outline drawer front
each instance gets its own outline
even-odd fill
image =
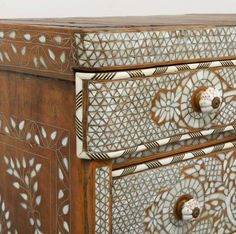
[[[116,171],[113,171],[112,200],[112,233],[134,233],[132,234],[155,233],[168,233],[188,234],[193,233],[197,234],[202,233],[206,234],[236,233],[236,151],[235,142],[220,146],[226,149],[218,152],[208,154],[204,156],[149,170],[141,171],[145,168],[139,168],[141,172],[133,174],[131,168],[126,169],[127,176],[117,177]],[[191,212],[191,217],[187,216],[182,210],[186,206],[189,199],[193,199],[197,203],[192,208]],[[195,156],[200,155],[204,152],[209,152],[210,148],[200,151],[192,152]],[[193,220],[189,220],[192,216],[192,211],[197,207],[199,211]],[[180,202],[187,198],[180,207]],[[155,165],[158,166],[156,162],[151,164]],[[179,211],[183,216],[179,216]]]
[[[79,157],[99,159],[102,158],[113,158],[126,155],[131,152],[138,152],[175,142],[212,134],[216,132],[228,131],[234,129],[236,109],[235,95],[236,93],[236,60],[228,61],[205,63],[182,65],[149,69],[112,73],[77,73],[77,93],[80,93],[79,85],[87,88],[83,93],[84,100],[83,115],[81,110],[77,110],[77,119],[80,119],[82,125],[77,124],[79,147],[83,142],[83,154],[79,148],[77,153]],[[81,130],[82,126],[86,126],[86,129]],[[230,125],[229,129],[224,127]]]

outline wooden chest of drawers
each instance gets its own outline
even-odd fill
[[[0,20],[0,191],[0,233],[37,234],[71,233],[102,234],[144,233],[157,234],[207,234],[236,233],[236,66],[236,15],[188,15],[182,16],[108,18],[79,18],[32,20]]]

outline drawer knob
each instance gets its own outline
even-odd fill
[[[177,201],[174,209],[174,213],[177,219],[179,220],[188,221],[192,221],[198,218],[200,214],[200,210],[201,211],[199,202],[190,195],[182,195]]]
[[[219,90],[212,87],[207,87],[209,88],[203,87],[199,87],[194,93],[192,97],[192,104],[194,111],[208,114],[217,112],[220,108],[222,102],[222,98]]]

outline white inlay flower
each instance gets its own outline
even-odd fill
[[[151,206],[146,209],[145,212],[145,216],[144,220],[145,226],[145,234],[159,234],[162,229],[163,221],[164,202],[160,202],[160,201],[164,201],[168,193],[168,190],[167,190],[157,195],[157,196]]]
[[[169,121],[174,120],[174,121],[178,122],[180,113],[179,107],[180,105],[179,99],[180,99],[181,94],[180,92],[176,92],[168,91],[166,92],[159,92],[156,97],[153,101],[152,111],[153,115],[155,121],[159,124],[165,121]]]
[[[225,196],[231,197],[231,199],[235,200],[236,192],[235,184],[236,178],[236,161],[234,153],[234,151],[228,151],[230,152],[219,154],[218,156],[221,161],[222,161],[223,171],[223,182],[225,186],[224,192]]]
[[[159,233],[158,228],[158,226],[161,226],[161,212],[163,208],[162,205],[155,203],[153,203],[146,211],[146,216],[144,220],[144,221],[146,224],[146,229],[147,229],[146,233],[151,233],[155,234]]]

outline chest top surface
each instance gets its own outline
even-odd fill
[[[74,81],[74,71],[99,71],[133,69],[143,67],[149,67],[181,63],[205,61],[234,58],[236,53],[236,45],[234,42],[236,39],[236,15],[184,15],[182,16],[159,16],[137,17],[120,17],[86,18],[36,19],[24,19],[0,20],[0,68],[3,69],[69,80]]]

